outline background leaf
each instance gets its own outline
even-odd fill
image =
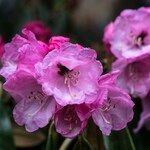
[[[58,142],[61,140],[58,139],[58,135],[57,134],[54,130],[54,124],[53,121],[50,125],[48,134],[46,146],[45,150],[58,150]]]
[[[15,124],[12,124],[13,130],[13,132],[14,142],[17,148],[28,148],[38,146],[38,147],[44,142],[45,138],[45,136],[40,130],[32,133],[27,132],[24,127],[21,127]]]
[[[85,135],[86,138],[94,150],[104,150],[103,139],[103,137],[101,131],[100,131],[98,126],[96,126],[92,120],[89,120],[86,130]]]
[[[0,99],[0,150],[15,150],[15,148],[12,135],[11,125],[8,117],[6,112],[4,111],[6,110],[3,105],[2,101]]]
[[[75,145],[73,149],[74,150],[93,150],[92,146],[90,144],[86,138],[82,135],[82,136],[79,137],[78,140]]]
[[[103,136],[105,148],[107,150],[135,150],[135,147],[131,136],[129,132],[128,128],[122,130],[120,130],[122,131],[112,132],[110,136]]]

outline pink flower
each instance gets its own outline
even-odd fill
[[[59,49],[62,44],[66,42],[69,42],[70,40],[71,39],[61,36],[55,36],[51,37],[51,39],[49,41],[49,49],[51,50],[55,49]]]
[[[150,88],[150,53],[148,54],[144,54],[140,56],[132,58],[124,59],[119,59],[115,62],[114,63],[112,68],[114,69],[112,70],[118,70],[120,71],[120,75],[118,76],[118,80],[117,82],[118,86],[124,89],[133,96],[135,97],[140,96],[140,97],[144,97],[147,95]]]
[[[148,129],[150,130],[150,91],[149,94],[144,98],[143,98],[141,102],[142,102],[143,106],[143,111],[141,115],[140,120],[137,127],[134,131],[137,132],[144,126]]]
[[[4,52],[4,42],[2,36],[0,36],[0,58],[1,58]]]
[[[51,38],[48,45],[36,39],[34,34],[30,31],[24,28],[23,32],[23,36],[16,35],[11,42],[5,45],[5,52],[2,58],[3,67],[0,71],[1,75],[5,76],[6,81],[4,84],[4,88],[15,100],[16,105],[13,111],[13,115],[16,122],[21,126],[25,125],[27,131],[32,132],[47,125],[53,117],[54,120],[56,131],[65,137],[72,138],[81,133],[86,126],[88,120],[92,115],[93,121],[97,124],[104,134],[109,135],[112,130],[118,130],[123,129],[132,118],[133,116],[133,103],[128,94],[123,91],[116,86],[116,81],[120,76],[120,70],[124,67],[116,69],[117,71],[101,76],[103,69],[101,63],[95,59],[97,56],[95,51],[89,48],[85,48],[78,44],[73,44],[69,42],[70,39],[60,36]],[[144,63],[147,58],[148,54],[144,54],[141,58],[136,58],[140,63]],[[149,69],[148,63],[143,64]],[[144,75],[150,75],[143,71]],[[120,67],[126,64],[124,63]]]
[[[51,36],[51,32],[50,28],[46,28],[43,23],[44,22],[38,21],[30,21],[26,23],[23,28],[27,28],[25,29],[29,30],[34,33],[37,39],[38,40],[42,41],[46,43],[48,43],[49,39]]]
[[[113,31],[114,25],[115,24],[111,23],[107,25],[104,30],[104,35],[103,39],[104,45],[106,49],[109,53],[111,53],[111,49],[110,51],[111,47],[110,41],[112,37],[111,36],[113,35]]]
[[[95,101],[91,105],[92,110],[93,108],[92,117],[96,125],[98,125],[103,134],[108,135],[111,133],[111,130],[120,130],[126,127],[128,122],[132,120],[133,116],[133,110],[132,110],[134,105],[130,97],[127,93],[120,89],[121,88],[116,87],[115,82],[119,73],[115,72],[113,73],[108,74],[101,76],[101,77],[99,81],[100,89],[99,94]]]
[[[150,13],[150,7],[142,7],[138,9],[141,11],[143,11],[147,13]]]
[[[7,80],[4,85],[4,89],[10,93],[13,96],[17,103],[13,111],[13,115],[16,122],[21,126],[25,125],[25,127],[28,132],[32,132],[47,125],[49,122],[55,111],[55,108],[56,106],[54,98],[52,96],[48,96],[43,93],[41,85],[37,83],[37,81],[31,74],[21,70],[19,70],[12,76],[8,79]]]
[[[105,30],[104,36],[103,40],[106,47],[112,53],[118,58],[123,57],[127,58],[132,57],[138,56],[149,51],[150,47],[150,27],[149,29],[150,23],[150,13],[149,8],[144,7],[137,10],[125,10],[121,13],[119,17],[118,16],[114,22],[109,24]]]
[[[33,33],[25,29],[23,31],[24,37],[22,37],[18,35],[15,36],[10,43],[5,44],[4,49],[5,51],[3,55],[2,60],[3,67],[0,72],[0,74],[6,78],[7,78],[20,68],[24,68],[24,70],[32,72],[34,72],[34,64],[38,62],[43,60],[44,56],[49,52],[48,46],[45,44],[41,42],[37,41]],[[25,36],[27,38],[24,38]]]
[[[83,104],[79,105],[68,105],[61,108],[63,109],[61,109],[55,113],[54,120],[55,125],[56,129],[56,131],[65,137],[72,138],[76,136],[82,132],[85,127],[87,123],[87,121],[90,116],[89,110],[87,106]]]
[[[81,46],[74,44],[69,43],[65,43],[58,49],[56,49],[48,53],[44,59],[43,62],[37,64],[36,67],[37,74],[39,75],[39,81],[42,85],[44,92],[48,95],[54,95],[55,98],[58,103],[59,104],[64,106],[68,104],[80,104],[86,101],[88,98],[90,96],[97,93],[98,89],[98,79],[102,72],[102,66],[100,62],[96,60],[96,55],[95,51],[89,48],[82,48]]]

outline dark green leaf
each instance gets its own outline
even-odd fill
[[[74,150],[92,150],[93,148],[92,147],[85,137],[83,135],[81,136],[80,136],[78,140],[73,149]]]
[[[53,130],[53,125],[54,127],[53,121],[50,125],[49,130],[47,141],[46,148],[45,150],[57,150],[58,149],[57,146],[58,142],[57,144],[57,136],[55,132]]]
[[[1,99],[0,101],[0,150],[15,150],[15,148],[13,140],[12,135],[11,125],[8,117],[5,111],[5,109],[3,105]]]
[[[116,132],[112,132],[110,136],[103,136],[104,140],[105,149],[108,150],[135,150],[135,147],[131,136],[128,129],[127,128],[121,131]]]
[[[104,148],[103,143],[103,138],[101,132],[98,127],[98,126],[95,125],[92,120],[89,120],[88,124],[86,129],[85,136],[88,141],[92,146],[93,149],[96,150],[103,150],[104,149],[103,146]]]

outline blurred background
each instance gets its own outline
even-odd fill
[[[104,65],[104,72],[109,72],[112,61],[115,59],[105,51],[102,41],[103,34],[104,28],[107,24],[115,19],[119,15],[122,10],[132,8],[130,9],[135,9],[144,6],[150,6],[150,0],[0,0],[0,35],[2,36],[5,43],[11,41],[11,39],[16,33],[20,33],[25,24],[30,21],[42,21],[47,29],[49,27],[50,36],[57,35],[61,35],[66,36],[70,38],[72,42],[81,44],[86,47],[90,47],[96,50],[98,54],[98,58],[101,60]],[[13,102],[11,101],[11,97],[3,91],[1,91],[0,114],[0,145],[4,145],[0,149],[1,150],[9,150],[14,149],[13,144],[14,142],[17,149],[38,150],[45,149],[46,139],[47,141],[48,130],[49,126],[36,132],[31,134],[26,132],[23,128],[18,126],[13,122],[12,115]],[[138,134],[134,134],[133,130],[136,126],[139,119],[140,114],[141,110],[141,105],[137,98],[135,100],[136,105],[135,110],[135,115],[134,120],[130,123],[129,128],[130,131],[137,150],[150,150],[149,138],[150,140],[150,132],[143,128]],[[96,127],[92,129],[88,127],[87,138],[91,144],[93,144],[95,149],[104,150],[102,136],[100,132]],[[61,136],[55,133],[55,129],[52,129],[52,137],[54,141],[53,148],[57,150],[62,144],[64,140]],[[68,149],[72,149],[77,140],[78,139],[74,139],[69,146]],[[115,138],[114,142],[119,139]],[[121,146],[119,150],[122,150]],[[91,126],[90,122],[89,126]]]

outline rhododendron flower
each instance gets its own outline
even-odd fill
[[[113,34],[112,35],[114,27],[113,23],[109,23],[105,28],[104,31],[104,35],[103,39],[104,45],[106,49],[110,54],[111,52],[110,48],[111,49],[110,39],[113,37],[111,37]]]
[[[111,133],[111,130],[120,130],[126,127],[128,122],[132,120],[133,116],[133,110],[132,110],[134,105],[129,95],[125,92],[117,87],[116,87],[115,83],[118,75],[117,71],[113,73],[108,74],[101,76],[101,77],[99,81],[100,89],[99,94],[96,100],[96,101],[91,104],[92,108],[93,108],[92,117],[96,125],[98,125],[103,134],[108,135]]]
[[[138,56],[149,51],[150,47],[150,27],[149,29],[150,23],[150,13],[149,8],[141,8],[137,10],[133,10],[127,9],[129,10],[124,10],[116,20],[112,23],[112,22],[106,27],[103,40],[106,47],[108,49],[118,58],[123,57],[127,58],[132,57]]]
[[[0,36],[0,58],[1,58],[4,52],[4,42],[2,36]]]
[[[37,41],[33,33],[25,29],[22,31],[25,37],[22,37],[18,35],[15,36],[10,43],[7,43],[4,47],[5,52],[4,53],[2,59],[3,68],[1,69],[0,74],[6,78],[7,78],[20,68],[23,68],[29,71],[29,70],[32,71],[34,70],[34,64],[42,60],[44,56],[48,53],[49,50],[47,45],[41,42]]]
[[[116,86],[116,81],[122,74],[126,66],[135,61],[130,59],[129,63],[123,63],[112,73],[101,76],[103,69],[101,63],[95,59],[97,56],[95,51],[89,48],[85,48],[78,44],[74,44],[70,43],[70,39],[65,37],[59,36],[52,37],[49,41],[48,45],[42,42],[37,40],[35,36],[31,31],[24,29],[23,32],[23,36],[16,35],[11,42],[5,45],[5,52],[2,58],[3,67],[0,71],[0,74],[4,76],[6,80],[4,84],[4,88],[14,99],[16,104],[13,113],[14,118],[17,123],[22,126],[24,125],[27,131],[32,132],[40,128],[45,127],[53,118],[57,133],[61,134],[65,137],[72,138],[81,133],[86,126],[88,119],[92,116],[93,120],[99,127],[103,134],[109,135],[112,130],[118,130],[123,129],[132,118],[133,117],[133,113],[132,109],[134,105],[128,94]],[[144,54],[144,56],[136,58],[136,61],[143,64],[148,68],[150,68],[147,60],[148,54]],[[149,76],[149,72],[147,72],[143,69],[144,78]],[[144,81],[149,83],[148,80]]]
[[[150,91],[147,96],[144,98],[143,98],[141,102],[142,102],[143,107],[143,111],[141,115],[140,120],[136,129],[135,128],[135,132],[137,132],[144,126],[148,129],[150,130]]]
[[[63,43],[71,41],[69,40],[71,39],[61,36],[54,36],[50,38],[49,43],[49,49],[51,50],[55,49],[59,49]]]
[[[47,125],[55,111],[55,108],[56,104],[54,98],[51,96],[47,96],[47,95],[43,93],[41,85],[38,84],[36,79],[30,74],[24,71],[20,70],[17,72],[6,81],[4,85],[4,89],[10,93],[13,96],[17,103],[13,111],[13,115],[15,120],[20,126],[25,125],[26,130],[30,132],[32,132]]]
[[[90,112],[87,106],[83,104],[79,105],[68,105],[63,107],[58,111],[55,113],[54,120],[55,125],[56,129],[57,132],[61,134],[65,137],[72,138],[78,135],[85,127],[87,123],[87,121],[90,116]]]
[[[44,92],[48,95],[54,95],[54,96],[56,100],[60,105],[75,104],[80,104],[86,101],[90,95],[96,94],[98,90],[98,79],[102,72],[102,66],[100,62],[96,60],[96,55],[95,51],[89,48],[83,48],[77,44],[65,43],[58,49],[56,49],[48,53],[44,59],[43,62],[41,62],[36,65],[36,69],[37,73],[39,76],[39,81],[42,85]]]
[[[114,63],[112,68],[114,69],[112,70],[118,70],[120,71],[120,75],[118,77],[117,83],[119,87],[121,87],[131,94],[132,96],[137,97],[137,96],[144,97],[147,95],[150,88],[150,53],[148,54],[144,54],[140,56],[126,59],[119,59],[115,62]]]
[[[26,23],[23,28],[27,28],[25,29],[29,30],[34,33],[37,39],[38,40],[42,41],[46,43],[48,43],[49,39],[51,36],[51,32],[50,28],[46,28],[43,23],[44,22],[38,21],[30,21]]]

